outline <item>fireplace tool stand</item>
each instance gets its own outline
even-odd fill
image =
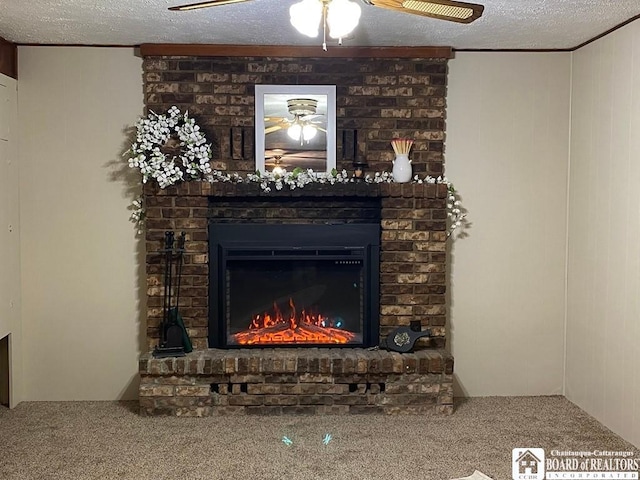
[[[177,247],[174,253],[175,233],[168,230],[165,234],[165,243],[164,248],[161,252],[165,257],[163,308],[163,318],[160,327],[160,342],[153,353],[154,358],[175,357],[182,356],[192,351],[192,345],[178,308],[179,304],[180,290],[185,239],[185,232],[181,233],[177,241]],[[176,304],[172,307],[172,290],[175,282]],[[174,258],[175,260],[175,279],[173,274],[174,270]]]

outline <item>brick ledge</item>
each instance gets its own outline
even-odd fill
[[[444,349],[426,349],[404,354],[382,350],[314,348],[268,348],[264,349],[212,349],[195,351],[183,357],[155,359],[150,352],[140,356],[139,367],[140,375],[163,376],[181,375],[264,374],[293,373],[318,373],[339,375],[352,374],[408,374],[412,373],[425,374],[453,374],[454,357]]]
[[[360,349],[276,348],[272,349],[200,350],[180,358],[155,359],[148,353],[140,358],[140,415],[202,416],[221,415],[344,414],[422,414],[434,411],[444,414],[453,414],[453,358],[447,351],[427,349],[405,354]]]
[[[393,197],[442,199],[447,197],[447,184],[412,183],[387,183],[371,184],[359,182],[332,184],[311,184],[301,188],[290,189],[287,185],[280,191],[274,189],[270,192],[264,192],[257,183],[237,183],[194,181],[187,181],[180,184],[162,189],[156,184],[150,182],[144,185],[144,191],[145,195],[162,196],[208,196],[231,197],[245,196],[258,197],[315,197],[319,196],[342,197],[348,196],[365,197]]]

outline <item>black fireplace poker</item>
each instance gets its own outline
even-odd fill
[[[162,322],[160,326],[160,342],[153,353],[154,358],[174,357],[183,356],[193,350],[192,346],[182,318],[178,311],[185,239],[185,232],[180,233],[177,243],[177,247],[174,251],[175,237],[174,231],[166,231],[164,247],[161,251],[165,260]],[[175,284],[176,304],[172,306],[172,293]],[[175,261],[175,278],[174,275],[174,259]]]

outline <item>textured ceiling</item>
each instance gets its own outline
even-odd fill
[[[189,43],[287,45],[319,45],[321,40],[302,36],[289,23],[288,7],[299,0],[257,0],[186,12],[169,12],[166,7],[195,1],[167,0],[0,0],[0,36],[15,43],[56,44],[136,45],[143,43]],[[558,49],[574,47],[640,14],[640,0],[473,0],[486,6],[483,16],[470,25],[447,22],[388,10],[363,4],[361,21],[352,38],[345,40],[344,44],[354,46],[452,46],[456,48],[519,49]]]

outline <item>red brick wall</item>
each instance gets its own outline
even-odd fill
[[[359,151],[375,171],[391,170],[392,150],[389,141],[396,136],[415,138],[411,156],[415,173],[437,176],[443,173],[443,145],[444,139],[447,59],[366,59],[317,58],[205,57],[147,57],[144,61],[145,102],[148,108],[161,114],[173,105],[189,110],[214,146],[214,169],[252,173],[256,169],[252,154],[255,84],[312,85],[336,85],[337,140],[342,139],[342,130],[358,129]],[[231,126],[243,126],[248,129],[245,138],[245,159],[229,159]],[[338,140],[338,167],[352,171],[351,162],[341,162],[342,150]],[[240,133],[238,128],[234,134],[235,151],[239,152]]]
[[[160,113],[175,105],[193,115],[213,145],[213,169],[252,173],[255,169],[254,157],[230,158],[230,127],[245,127],[245,152],[252,152],[254,116],[254,84],[329,84],[337,87],[337,139],[341,139],[341,129],[358,129],[359,151],[370,164],[370,171],[390,171],[393,152],[389,142],[393,137],[404,136],[416,139],[411,156],[415,173],[436,176],[443,174],[443,155],[447,61],[443,59],[296,59],[288,58],[148,57],[143,61],[146,107]],[[398,325],[408,325],[411,319],[433,328],[435,338],[423,343],[442,348],[445,341],[446,187],[442,185],[396,184],[375,185],[352,184],[337,186],[308,187],[298,191],[272,192],[269,196],[310,196],[300,202],[312,202],[315,196],[334,196],[338,206],[342,203],[346,221],[358,216],[356,197],[377,196],[381,202],[382,247],[381,258],[381,337]],[[181,293],[181,311],[196,349],[207,349],[208,284],[207,221],[225,214],[224,197],[259,197],[263,195],[256,185],[207,184],[192,182],[162,190],[149,184],[145,189],[147,216],[148,343],[151,348],[157,344],[158,328],[162,313],[162,266],[159,254],[165,230],[186,231],[187,243]],[[342,161],[341,145],[338,141],[338,167],[352,171],[351,162]],[[240,133],[236,128],[234,151],[239,152]],[[222,201],[216,208],[210,208],[210,199]],[[370,216],[372,211],[362,206],[361,216]],[[291,218],[300,217],[295,209]]]
[[[435,347],[444,348],[446,315],[445,294],[446,233],[445,208],[447,191],[445,185],[409,184],[390,184],[370,185],[354,184],[330,186],[324,185],[264,194],[257,185],[211,184],[202,182],[191,182],[162,190],[149,184],[145,190],[147,198],[147,221],[148,337],[150,349],[157,345],[158,327],[162,317],[163,281],[162,257],[160,253],[165,230],[185,231],[187,236],[180,301],[180,309],[196,349],[207,349],[208,299],[208,256],[207,227],[209,219],[238,220],[239,211],[229,206],[228,198],[241,198],[267,220],[267,211],[276,214],[278,202],[283,208],[292,210],[291,215],[270,219],[279,222],[309,223],[309,213],[327,212],[318,200],[329,197],[334,211],[345,210],[344,221],[354,221],[354,206],[359,204],[365,217],[371,220],[374,214],[369,203],[361,199],[374,196],[380,199],[379,215],[381,226],[380,333],[382,337],[398,325],[409,325],[410,320],[420,320],[423,327],[431,327],[434,337],[422,343]]]

